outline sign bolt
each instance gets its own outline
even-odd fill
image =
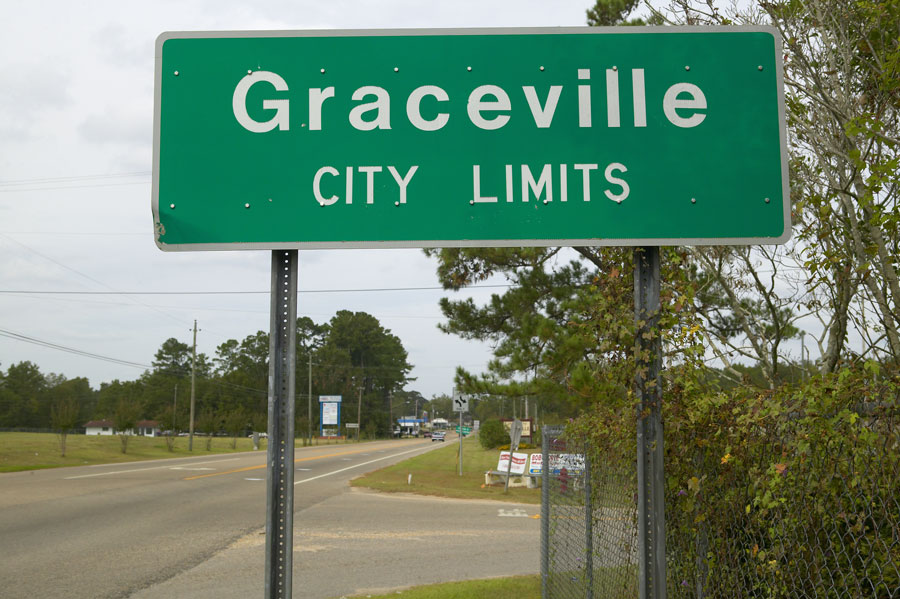
[[[696,204],[696,198],[691,198],[691,202],[692,204]]]
[[[175,204],[173,203],[171,204],[170,205],[170,209],[175,209]]]
[[[614,65],[612,68],[613,71],[617,71],[617,66]]]
[[[395,206],[399,206],[400,204],[400,202],[399,201],[395,201],[394,204]]]
[[[174,76],[179,76],[179,71],[175,70],[177,71],[174,71]]]
[[[540,71],[544,71],[545,69],[545,67],[544,66],[540,66]]]
[[[470,66],[468,66],[467,69],[467,71],[471,72],[472,71],[472,67]]]
[[[770,203],[770,198],[766,197],[768,198],[765,198],[765,203]]]
[[[320,73],[324,74],[327,71],[323,68],[321,68],[320,71]]]
[[[245,203],[244,207],[246,208],[244,209],[249,209],[250,207],[250,203]]]
[[[759,65],[758,68],[759,71],[763,71],[763,66],[761,65]]]
[[[474,205],[475,201],[474,203],[474,200],[470,200],[469,204],[472,205]]]
[[[398,67],[394,67],[394,72],[399,72],[399,68]]]
[[[690,66],[688,65],[686,65],[685,68],[686,71],[690,71]]]
[[[248,75],[251,75],[252,73],[252,69],[248,69],[247,72]]]

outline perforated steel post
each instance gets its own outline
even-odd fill
[[[298,252],[294,250],[274,250],[272,254],[272,273],[268,402],[267,494],[265,599],[290,599],[292,592],[292,549],[294,478],[294,412],[296,340]]]
[[[635,377],[635,388],[639,403],[637,413],[638,533],[639,559],[639,599],[666,599],[665,530],[663,454],[663,433],[661,415],[661,383],[662,347],[658,325],[660,306],[660,255],[658,246],[634,248],[634,283],[635,317],[638,323],[636,344],[638,368]]]

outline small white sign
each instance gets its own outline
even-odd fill
[[[322,411],[322,425],[338,425],[338,403],[324,403]]]
[[[525,469],[528,458],[528,454],[520,453],[513,453],[512,464],[511,469],[509,463],[510,451],[501,451],[500,458],[498,464],[497,471],[502,472],[507,472],[508,469],[511,475],[522,475],[525,473]]]
[[[549,467],[552,474],[560,474],[564,468],[569,475],[583,475],[585,462],[583,454],[551,454]]]
[[[542,475],[542,453],[532,453],[529,460],[528,473],[531,475]]]
[[[359,424],[357,423],[346,423],[345,426],[347,428],[351,428],[356,429],[354,428],[359,428]]]

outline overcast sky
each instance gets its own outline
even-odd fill
[[[0,241],[0,370],[27,359],[45,371],[88,378],[93,386],[114,379],[129,380],[141,375],[141,367],[118,364],[11,338],[11,334],[147,366],[162,342],[171,336],[190,343],[193,319],[199,322],[198,349],[213,357],[217,344],[268,329],[269,251],[162,253],[153,242],[150,204],[154,54],[154,41],[163,31],[544,26],[582,26],[591,0],[457,0],[450,2],[387,0],[268,1],[192,0],[140,2],[120,1],[5,1],[0,24]],[[450,391],[456,365],[480,372],[490,358],[490,347],[439,333],[441,290],[320,292],[326,290],[438,287],[434,263],[417,250],[301,250],[299,313],[324,323],[339,309],[370,312],[403,341],[418,380],[408,386],[429,396]],[[209,295],[124,295],[135,292],[239,291],[260,293]],[[485,301],[495,289],[480,289],[456,295]],[[62,291],[93,292],[82,295],[45,293]]]

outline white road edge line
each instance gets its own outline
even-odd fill
[[[145,468],[140,468],[121,471],[114,471],[68,477],[65,477],[64,480],[68,480],[103,476],[115,474],[129,473],[153,470],[158,469],[174,469],[173,465],[169,464],[168,465]],[[236,460],[240,458],[227,458],[229,459],[216,460],[212,460],[201,462],[197,462],[184,465],[186,467],[210,463],[217,463]]]
[[[410,450],[400,453],[386,456],[362,463],[350,466],[334,471],[299,481],[294,483],[295,486],[301,484],[313,481],[325,477],[340,473],[351,469],[356,468],[380,461],[394,457],[400,456],[418,451],[422,451],[423,448],[415,448],[417,449]]]

